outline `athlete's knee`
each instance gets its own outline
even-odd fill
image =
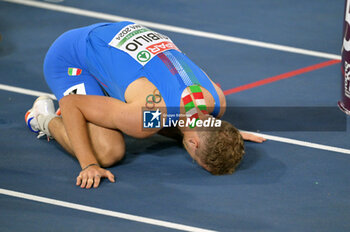
[[[99,156],[99,162],[102,167],[109,167],[114,165],[123,159],[125,155],[125,144],[117,144],[119,145],[109,146],[105,147],[104,151],[102,152],[104,153]]]
[[[74,108],[75,100],[75,95],[66,95],[68,96],[63,96],[59,101],[59,106],[61,110],[61,111],[70,110],[73,106]]]
[[[61,107],[71,103],[74,97],[74,95],[65,95],[67,96],[63,96],[59,101],[60,108]]]

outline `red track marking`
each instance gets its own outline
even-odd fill
[[[261,80],[237,87],[223,91],[224,95],[228,95],[246,90],[278,81],[284,79],[285,79],[298,75],[309,72],[326,67],[331,65],[336,64],[341,62],[341,60],[330,60],[325,62],[324,62],[310,66],[296,70],[282,74],[272,77],[271,77]]]

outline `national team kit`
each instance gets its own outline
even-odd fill
[[[129,84],[141,77],[145,77],[156,86],[167,107],[167,112],[173,120],[177,119],[180,112],[180,99],[182,99],[188,118],[198,119],[198,110],[205,114],[209,114],[206,105],[200,86],[208,90],[214,99],[215,105],[212,115],[217,116],[220,110],[220,103],[218,95],[212,83],[205,73],[184,54],[179,49],[168,37],[135,23],[129,22],[120,22],[118,23],[100,23],[68,31],[60,36],[52,45],[47,53],[44,63],[44,74],[47,83],[58,100],[68,94],[79,94],[109,96],[125,102],[124,94]]]

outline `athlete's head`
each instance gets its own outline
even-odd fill
[[[209,130],[195,130],[184,133],[183,143],[185,148],[193,159],[197,161],[198,164],[213,174],[216,175],[232,174],[242,159],[244,154],[244,143],[239,131],[231,124],[225,121],[221,121],[221,127]]]

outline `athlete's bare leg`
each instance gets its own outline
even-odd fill
[[[91,123],[87,123],[88,130],[91,143],[97,160],[102,167],[109,167],[113,165],[119,161],[124,157],[125,151],[125,144],[124,140],[123,135],[120,131],[116,130],[109,129],[97,126]],[[50,133],[61,146],[68,152],[72,155],[75,156],[65,129],[62,118],[57,117],[52,119],[48,125]]]

